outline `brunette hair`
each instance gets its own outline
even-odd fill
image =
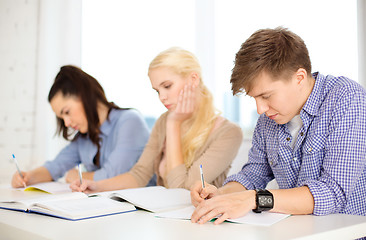
[[[89,137],[90,139],[98,148],[97,154],[94,159],[94,163],[99,166],[100,134],[100,122],[97,109],[99,102],[109,108],[108,114],[113,109],[120,109],[117,105],[112,102],[108,102],[103,89],[96,79],[85,72],[78,67],[70,65],[66,65],[61,67],[49,92],[48,101],[51,102],[55,95],[61,92],[64,97],[74,96],[79,98],[82,103],[88,124],[88,128],[87,133],[82,133],[78,132],[74,135],[75,131],[70,131],[69,127],[66,127],[63,119],[56,116],[57,120],[57,127],[56,134],[60,135],[62,134],[63,138],[69,141],[73,141],[80,137]]]
[[[249,93],[253,86],[254,82],[253,80],[260,74],[264,72],[270,75],[275,80],[284,79],[286,80],[290,78],[292,74],[300,68],[304,68],[309,73],[311,73],[311,63],[307,47],[304,42],[299,36],[285,28],[281,27],[278,27],[274,29],[262,29],[255,32],[242,44],[240,49],[236,55],[234,68],[232,70],[231,80],[233,95],[243,92]]]
[[[203,83],[201,73],[201,67],[196,57],[189,51],[176,47],[172,47],[158,54],[152,61],[149,66],[149,73],[153,70],[160,67],[164,67],[168,68],[179,75],[185,77],[194,72],[199,76],[200,80],[199,86],[200,94],[200,101],[197,109],[192,118],[185,121],[184,124],[190,126],[188,131],[183,134],[182,139],[182,150],[184,162],[187,169],[192,165],[196,152],[206,141],[213,127],[218,115],[213,104],[213,99],[212,95],[208,89]]]

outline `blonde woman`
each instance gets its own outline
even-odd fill
[[[144,187],[155,173],[157,177],[157,184],[169,188],[183,188],[190,189],[193,184],[200,179],[199,164],[203,166],[205,177],[205,181],[216,186],[222,186],[232,162],[236,155],[242,141],[242,132],[240,128],[218,114],[214,108],[212,95],[202,81],[200,64],[193,54],[180,48],[171,48],[162,52],[151,61],[148,72],[152,87],[158,94],[160,100],[168,110],[156,121],[147,144],[140,158],[133,168],[128,172],[109,179],[98,181],[83,181],[81,187],[78,180],[74,181],[71,186],[74,191],[95,192],[129,188]]]

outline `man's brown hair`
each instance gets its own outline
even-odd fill
[[[274,79],[287,79],[300,68],[304,68],[310,75],[311,71],[311,64],[307,47],[304,42],[299,36],[285,28],[281,27],[273,29],[262,29],[255,32],[242,44],[240,49],[236,55],[234,67],[232,71],[231,80],[233,95],[243,92],[249,93],[252,88],[254,83],[254,79],[264,72],[268,74]]]

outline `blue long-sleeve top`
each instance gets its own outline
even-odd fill
[[[99,180],[113,177],[122,173],[129,171],[139,158],[149,137],[149,131],[147,126],[141,115],[136,110],[130,109],[126,110],[112,109],[107,118],[100,127],[101,133],[99,167],[94,164],[93,160],[97,152],[97,146],[92,142],[88,136],[84,137],[79,137],[73,141],[61,151],[53,161],[48,161],[43,165],[50,173],[53,179],[56,180],[61,177],[69,170],[76,166],[77,164],[82,163],[88,172],[94,172],[94,180]]]

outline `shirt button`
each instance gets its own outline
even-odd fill
[[[297,161],[297,157],[294,157],[293,160],[296,161]]]
[[[289,137],[285,139],[288,141],[290,141],[290,137]]]
[[[271,160],[269,163],[272,167],[273,163]]]
[[[302,132],[299,134],[302,136],[305,134]]]
[[[308,149],[308,152],[311,152],[312,150],[312,148],[310,146]]]

